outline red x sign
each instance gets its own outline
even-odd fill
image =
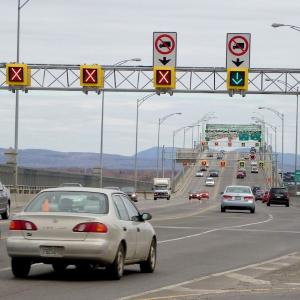
[[[24,71],[22,67],[9,67],[8,70],[9,81],[12,82],[23,82],[24,80]]]
[[[11,63],[10,64],[6,64],[6,83],[10,86],[29,86],[31,83],[31,71],[27,64],[23,64]]]
[[[157,83],[160,85],[169,85],[171,81],[171,71],[169,70],[157,70]]]
[[[155,88],[159,88],[166,89],[166,88],[170,89],[174,89],[175,87],[176,76],[175,75],[175,71],[174,67],[156,67],[155,65],[154,70],[154,86]]]
[[[96,83],[97,81],[97,71],[96,67],[95,69],[87,68],[89,69],[83,69],[83,83],[92,84]]]
[[[80,84],[82,87],[89,88],[89,87],[94,88],[103,88],[104,84],[104,72],[100,66],[96,64],[92,65],[81,65],[80,68]]]

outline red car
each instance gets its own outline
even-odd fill
[[[200,192],[195,192],[197,191],[193,192],[190,192],[189,195],[189,200],[193,199],[197,199],[200,200],[201,199],[200,194]]]
[[[267,203],[269,199],[269,191],[265,191],[262,199],[262,203]]]
[[[209,199],[209,192],[205,191],[204,192],[200,192],[199,195],[200,195],[200,199]]]

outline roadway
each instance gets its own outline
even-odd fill
[[[300,246],[297,238],[300,233],[299,205],[294,202],[290,208],[282,207],[268,207],[258,201],[255,215],[248,212],[233,212],[221,213],[219,199],[221,190],[228,184],[264,185],[264,177],[262,173],[250,174],[249,162],[247,165],[247,177],[243,179],[236,179],[236,163],[232,160],[237,160],[239,154],[231,153],[225,156],[231,163],[225,168],[221,170],[220,177],[216,179],[215,187],[208,188],[203,186],[205,178],[191,176],[187,185],[170,200],[150,200],[137,202],[140,210],[150,212],[153,216],[152,223],[158,235],[158,259],[156,271],[152,274],[141,274],[137,266],[127,267],[124,277],[119,282],[107,280],[102,270],[96,270],[85,274],[69,269],[63,278],[54,273],[50,266],[38,265],[33,267],[28,280],[17,280],[13,278],[9,266],[9,261],[5,249],[5,239],[8,221],[0,221],[0,227],[2,234],[0,245],[0,299],[18,300],[51,299],[98,299],[104,300],[115,299],[175,299],[207,299],[207,294],[211,299],[259,299],[270,299],[270,294],[274,300],[281,293],[292,295],[296,292],[297,298],[286,299],[300,299],[299,282],[286,282],[287,278],[279,280],[275,273],[300,262]],[[188,200],[188,192],[193,189],[210,190],[210,200]],[[253,298],[249,291],[255,291],[257,297]],[[280,290],[273,287],[275,281]]]

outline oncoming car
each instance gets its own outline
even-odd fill
[[[119,191],[93,188],[75,187],[64,187],[42,190],[21,212],[14,215],[9,226],[9,233],[7,239],[7,251],[11,259],[11,269],[16,278],[26,278],[30,271],[31,265],[37,263],[51,264],[55,272],[62,272],[70,265],[74,265],[78,268],[88,269],[98,267],[105,267],[112,279],[120,279],[123,275],[124,265],[131,264],[139,264],[142,272],[150,273],[154,271],[156,263],[156,234],[151,224],[146,221],[151,219],[150,213],[140,213],[125,193]]]
[[[221,200],[221,212],[226,212],[227,209],[238,210],[250,210],[251,213],[255,213],[255,201],[254,196],[252,192],[251,187],[247,186],[235,185],[237,186],[227,186],[225,189],[224,193],[222,193]]]

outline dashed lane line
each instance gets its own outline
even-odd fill
[[[224,230],[224,229],[239,228],[243,227],[256,225],[265,223],[269,222],[273,220],[273,216],[268,214],[269,218],[263,221],[256,222],[252,223],[249,223],[241,225],[227,226],[218,228],[214,228],[210,230],[205,231],[200,233],[189,235],[184,236],[172,239],[158,241],[158,244],[161,244],[176,241],[182,240],[184,239],[196,237],[208,234],[214,232]]]
[[[217,278],[215,277],[225,276],[228,274],[234,273],[245,270],[251,268],[257,267],[266,264],[270,264],[274,262],[277,262],[281,260],[288,259],[299,254],[298,252],[294,252],[286,255],[261,262],[234,269],[221,272],[208,275],[197,278],[191,280],[185,281],[178,283],[147,291],[120,298],[117,300],[127,300],[139,297],[143,297],[153,293],[169,290],[171,290],[178,287],[199,282],[208,279]],[[153,298],[145,298],[148,299],[163,299],[172,298],[172,296],[167,296],[169,297]],[[269,287],[268,289],[264,289],[264,290],[269,290]],[[233,292],[233,289],[229,291]],[[263,290],[263,289],[259,289],[259,290]],[[178,295],[175,297],[179,297]],[[183,296],[187,296],[189,295],[185,295]],[[253,289],[250,290],[253,291]],[[198,295],[200,294],[195,294]]]
[[[257,285],[269,285],[272,283],[269,281],[257,279],[253,277],[245,275],[243,275],[239,273],[231,273],[229,274],[224,275],[229,278],[237,280],[242,282],[249,283]]]

